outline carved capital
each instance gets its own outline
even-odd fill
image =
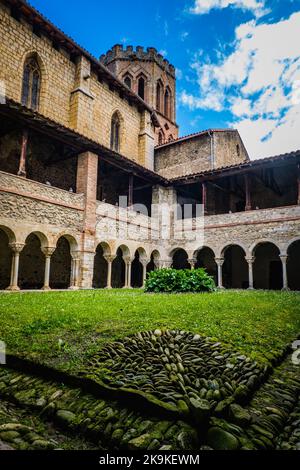
[[[130,265],[132,262],[132,260],[130,256],[124,256],[123,259],[125,263],[125,264]]]
[[[47,257],[51,257],[54,252],[56,248],[54,247],[45,247],[41,249],[43,250],[42,251],[46,258]]]
[[[248,264],[250,265],[254,263],[255,259],[255,257],[248,257],[246,258],[245,258]]]
[[[72,260],[75,261],[79,261],[80,259],[81,252],[79,251],[72,251],[71,254]]]
[[[225,260],[223,259],[225,258],[215,258],[215,261],[218,266],[223,266]]]
[[[116,257],[116,255],[105,255],[103,256],[105,260],[109,263],[112,263]]]

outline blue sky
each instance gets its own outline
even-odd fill
[[[180,134],[184,135],[208,128],[237,127],[253,159],[300,149],[300,0],[152,0],[148,2],[137,0],[116,0],[109,2],[102,0],[30,0],[32,4],[59,27],[94,55],[98,57],[116,43],[130,45],[155,46],[177,69],[177,120],[180,127]]]

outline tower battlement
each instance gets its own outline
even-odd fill
[[[175,78],[175,67],[166,59],[158,52],[156,48],[152,47],[145,48],[141,46],[134,47],[130,45],[125,47],[120,44],[116,44],[105,54],[101,55],[100,62],[107,66],[112,62],[116,60],[120,60],[133,61],[137,60],[150,62],[154,62],[163,70],[167,73],[173,78]]]

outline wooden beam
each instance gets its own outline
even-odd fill
[[[21,152],[20,159],[19,163],[18,176],[21,176],[26,177],[26,160],[27,156],[28,136],[28,130],[26,129],[24,129],[22,133]]]
[[[244,175],[245,189],[246,200],[245,209],[247,211],[252,210],[251,192],[250,185],[250,178],[248,174],[246,174]]]
[[[129,177],[128,195],[128,207],[134,206],[133,205],[133,189],[134,179],[133,174],[130,174]]]

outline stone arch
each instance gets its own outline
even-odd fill
[[[42,249],[48,245],[48,240],[46,236],[40,232],[32,232],[27,236],[24,247],[20,254],[19,275],[19,280],[18,284],[20,288],[25,290],[28,289],[33,290],[42,288],[44,284],[45,262],[45,257]]]
[[[75,253],[77,250],[77,243],[75,238],[68,234],[64,234],[59,237],[56,244],[56,248],[51,258],[50,281],[50,287],[54,289],[66,289],[70,287],[71,283],[72,259],[72,254],[70,253]]]
[[[224,257],[224,261],[222,269],[223,271],[223,286],[226,288],[234,288],[245,289],[249,287],[249,279],[248,264],[246,260],[246,251],[241,245],[233,243],[225,247],[222,251],[222,257]]]
[[[16,239],[14,234],[12,230],[6,227],[0,225],[0,290],[6,289],[10,284],[11,277],[12,255],[12,251],[10,247],[10,243],[14,243]]]
[[[260,241],[253,247],[252,252],[254,256],[253,272],[254,284],[254,288],[259,289],[263,289],[280,290],[283,286],[283,276],[282,263],[280,257],[280,248],[275,243],[268,241]]]
[[[182,248],[177,248],[173,250],[172,250],[171,254],[172,260],[172,267],[175,269],[190,269],[191,267],[188,261],[188,253]]]
[[[203,247],[195,251],[193,258],[196,260],[195,268],[205,268],[207,273],[214,278],[214,279],[217,284],[217,266],[215,260],[215,254],[213,249],[207,246],[203,246]]]
[[[105,288],[107,285],[108,263],[105,257],[111,255],[111,249],[108,243],[102,242],[97,245],[94,259],[93,280],[93,288]]]
[[[300,278],[299,274],[300,264],[300,238],[292,240],[287,249],[287,256],[288,254],[287,263],[287,269],[288,287],[292,290],[296,291],[300,291]]]

